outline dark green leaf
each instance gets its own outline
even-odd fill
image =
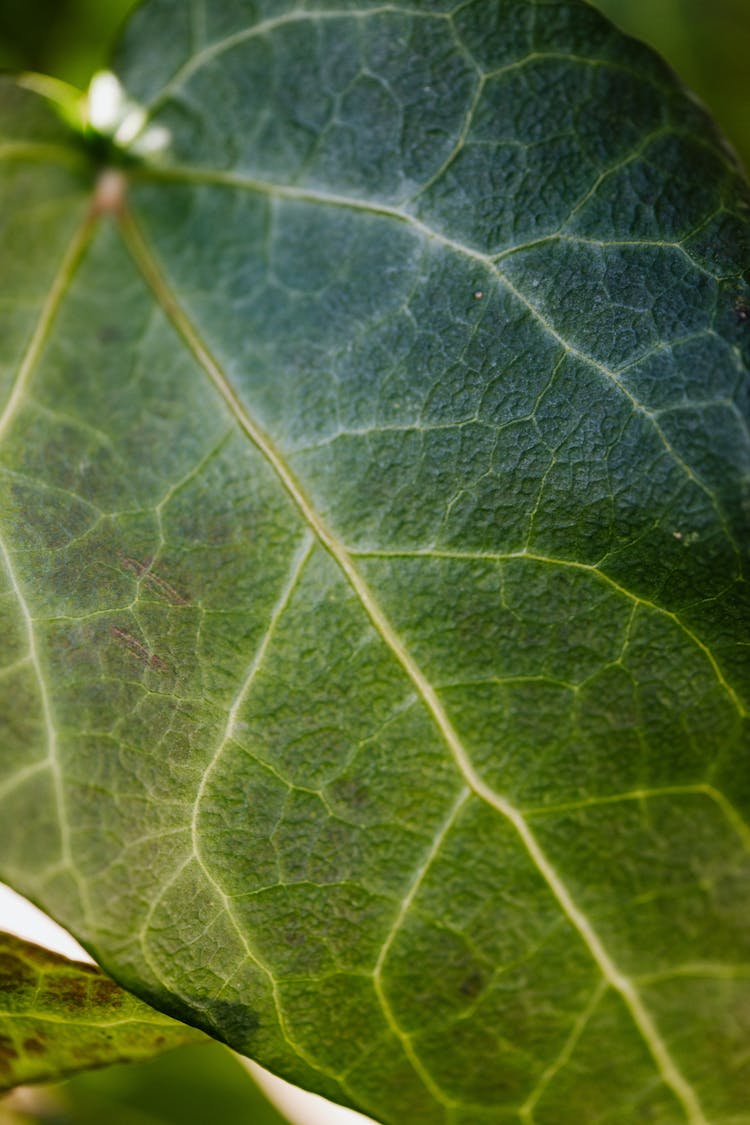
[[[705,101],[725,129],[743,160],[746,168],[750,167],[750,84],[747,80],[747,61],[750,48],[750,6],[743,0],[658,0],[593,0],[596,6],[630,33],[638,36],[657,48]]]
[[[396,1125],[588,1124],[748,1125],[750,1011],[750,771],[748,767],[748,373],[750,313],[747,188],[712,126],[658,60],[581,3],[532,0],[395,4],[150,0],[135,15],[116,64],[129,99],[147,110],[120,128],[144,161],[91,187],[75,162],[59,163],[60,132],[29,94],[4,93],[3,197],[2,352],[2,602],[5,629],[1,873],[75,931],[117,979],[168,1012],[197,1023],[285,1076]]]

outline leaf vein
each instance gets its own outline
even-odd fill
[[[533,1125],[535,1108],[548,1086],[559,1072],[568,1064],[579,1041],[595,1012],[607,988],[606,980],[601,979],[592,993],[587,1003],[575,1021],[567,1038],[557,1057],[549,1064],[540,1077],[537,1083],[519,1110],[520,1119],[529,1125]]]
[[[390,951],[426,876],[447,837],[468,801],[473,795],[470,788],[463,786],[448,815],[438,828],[427,854],[415,873],[381,948],[373,973],[373,983],[378,1002],[389,1026],[398,1039],[413,1068],[432,1095],[445,1106],[458,1106],[458,1102],[445,1094],[424,1066],[415,1049],[408,1034],[403,1031],[396,1017],[383,985],[383,970]]]
[[[591,564],[553,556],[544,555],[526,550],[502,553],[433,549],[401,550],[356,549],[348,548],[348,554],[355,558],[428,558],[504,562],[526,559],[532,561],[590,573],[628,599],[638,605],[655,612],[671,620],[706,657],[718,682],[741,717],[747,717],[749,712],[733,685],[727,680],[711,648],[687,625],[683,622],[679,614],[633,592],[611,577],[601,568],[601,564]]]
[[[141,181],[177,182],[225,186],[298,202],[345,208],[394,219],[413,229],[419,236],[442,246],[461,256],[477,262],[537,321],[546,334],[558,343],[564,352],[597,372],[629,402],[633,412],[645,418],[668,455],[684,476],[707,497],[727,538],[740,562],[739,548],[716,495],[674,447],[655,415],[624,383],[617,371],[576,346],[558,331],[541,309],[511,281],[499,264],[500,256],[493,256],[469,246],[439,231],[404,209],[384,203],[310,189],[277,184],[231,172],[177,166],[169,169],[147,169],[138,174]],[[685,248],[675,244],[675,250],[685,255]]]
[[[123,239],[153,294],[196,361],[234,415],[238,426],[266,459],[321,545],[329,552],[358,597],[375,630],[413,684],[451,754],[460,775],[477,796],[511,823],[528,855],[564,914],[577,933],[604,977],[624,1001],[664,1083],[673,1091],[683,1108],[689,1125],[709,1125],[693,1087],[680,1071],[632,980],[617,967],[589,919],[578,905],[518,809],[489,786],[476,771],[435,690],[398,635],[349,555],[310,503],[275,446],[255,422],[170,289],[160,267],[145,242],[130,211],[123,211],[119,219]]]

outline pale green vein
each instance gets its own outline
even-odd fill
[[[198,864],[202,877],[208,881],[219,899],[216,914],[204,925],[203,934],[211,928],[222,911],[234,928],[243,951],[240,957],[235,973],[248,961],[255,965],[265,976],[272,994],[280,1028],[291,1048],[313,1068],[337,1080],[336,1076],[330,1075],[308,1058],[296,1046],[285,1025],[276,983],[270,969],[252,949],[238,922],[229,899],[192,850],[189,854],[181,859],[170,877],[161,884],[158,895],[152,900],[138,932],[137,938],[146,962],[157,982],[168,991],[179,996],[188,1004],[195,1006],[194,998],[185,994],[180,988],[168,980],[151,952],[148,939],[153,927],[153,922],[159,908],[169,892],[192,864]],[[234,973],[225,980],[224,989],[232,978]]]
[[[563,802],[552,805],[527,808],[522,811],[526,817],[541,817],[623,802],[652,800],[677,796],[702,796],[715,803],[730,826],[742,842],[745,849],[750,852],[750,826],[723,793],[710,784],[700,783],[637,789],[629,792],[594,796],[568,802]]]
[[[715,282],[717,276],[692,256],[683,243],[687,240],[678,241],[638,238],[600,239],[562,231],[556,231],[526,244],[512,247],[502,253],[497,260],[541,247],[557,244],[566,244],[590,247],[601,250],[614,249],[648,249],[673,251],[686,260],[690,267]],[[651,416],[656,416],[658,412],[653,411]],[[687,237],[692,237],[693,231]]]
[[[439,167],[409,199],[410,204],[415,202],[417,198],[425,194],[447,171],[455,161],[465,146],[472,125],[484,91],[486,77],[480,74],[472,97],[467,107],[459,133],[452,149]]]
[[[154,981],[168,992],[181,998],[186,1004],[195,1007],[194,997],[186,995],[178,986],[166,978],[150,947],[149,939],[157,912],[169,892],[192,864],[197,862],[192,849],[177,865],[168,879],[164,880],[159,887],[157,895],[150,903],[136,936],[138,944],[142,952],[145,963],[151,971]],[[216,888],[221,901],[217,907],[215,915],[206,924],[203,929],[203,935],[213,926],[222,909],[238,933],[239,940],[244,952],[239,958],[237,971],[245,961],[250,961],[257,966],[266,977],[274,999],[281,1028],[284,1032],[284,1027],[279,1009],[275,983],[268,967],[263,964],[250,948],[246,938],[237,928],[237,924],[226,897],[220,888]],[[289,1045],[295,1050],[292,1040],[288,1039]],[[206,878],[206,873],[202,871],[202,876]]]
[[[157,300],[195,359],[235,417],[238,426],[265,457],[313,533],[337,563],[381,639],[408,676],[441,735],[464,781],[482,800],[509,821],[569,923],[576,930],[604,978],[622,998],[649,1051],[663,1081],[673,1091],[683,1107],[689,1125],[708,1125],[696,1092],[679,1069],[632,980],[621,971],[610,956],[589,918],[580,908],[518,809],[487,785],[475,769],[434,688],[404,644],[349,555],[312,506],[275,446],[257,425],[172,292],[160,268],[144,240],[131,214],[126,210],[119,218],[123,239]]]
[[[28,654],[0,668],[0,681],[7,679],[12,677],[30,665],[30,659]]]
[[[307,532],[293,558],[289,573],[277,602],[272,611],[267,629],[252,659],[228,712],[227,720],[222,735],[204,772],[197,790],[191,823],[191,827],[194,855],[205,870],[205,862],[202,855],[198,822],[201,807],[210,778],[217,766],[226,748],[235,738],[240,714],[258,674],[262,667],[278,625],[289,605],[292,597],[298,586],[316,540],[311,532]]]
[[[423,861],[416,871],[410,886],[401,903],[392,925],[383,942],[373,973],[373,980],[376,996],[389,1026],[398,1039],[413,1068],[435,1099],[445,1106],[458,1106],[459,1102],[446,1096],[422,1063],[412,1044],[410,1037],[401,1028],[389,1000],[383,984],[383,970],[394,942],[428,872],[439,853],[442,846],[472,794],[470,788],[464,787],[460,792],[447,817],[440,826]]]
[[[204,47],[180,67],[148,106],[148,120],[152,119],[158,110],[180,86],[209,62],[242,43],[262,37],[285,25],[342,19],[361,20],[388,13],[409,15],[422,18],[449,20],[449,13],[432,13],[390,4],[385,4],[364,10],[320,9],[313,12],[302,9],[296,9],[255,23]]]
[[[40,773],[45,771],[48,767],[48,763],[47,759],[41,759],[36,762],[17,771],[8,777],[0,787],[0,801],[4,801],[14,792],[20,788],[29,780],[35,777]]]
[[[4,538],[0,534],[0,555],[24,622],[29,656],[37,682],[46,736],[46,757],[43,764],[49,769],[52,779],[60,830],[61,859],[65,867],[77,881],[84,902],[83,889],[73,861],[69,823],[66,808],[63,777],[58,748],[58,739],[50,696],[38,649],[32,615],[15,571]]]
[[[748,710],[733,686],[726,678],[710,647],[688,626],[681,619],[679,614],[635,593],[623,586],[601,569],[600,565],[579,562],[574,560],[545,555],[525,550],[505,553],[477,552],[445,549],[428,548],[412,550],[349,549],[348,554],[353,557],[370,558],[428,558],[474,561],[503,562],[527,560],[589,573],[631,601],[666,618],[675,624],[683,633],[705,656],[717,681],[741,717],[748,716]]]
[[[570,356],[596,371],[628,401],[633,411],[647,420],[670,458],[691,483],[706,495],[727,538],[739,559],[739,550],[716,496],[674,447],[651,410],[645,406],[620,378],[618,372],[574,345],[559,332],[539,307],[515,285],[500,267],[499,258],[471,247],[439,231],[406,210],[383,203],[313,189],[282,185],[232,172],[179,166],[168,168],[151,168],[142,170],[136,175],[141,181],[176,182],[222,186],[264,194],[269,197],[342,208],[392,218],[413,229],[422,238],[442,246],[460,256],[479,263],[532,317],[553,340]],[[685,248],[674,247],[683,253]]]
[[[402,424],[391,423],[382,425],[342,428],[332,432],[309,444],[295,445],[287,450],[288,455],[306,454],[322,450],[341,440],[355,440],[389,434],[418,435],[446,432],[453,432],[472,426],[495,433],[502,429],[473,416],[452,422],[438,423],[407,422]],[[507,425],[515,425],[515,421]]]
[[[36,637],[33,617],[4,538],[0,534],[0,554],[24,622],[29,657],[37,682],[46,736],[46,763],[51,775],[59,822],[61,855],[62,862],[77,884],[82,904],[85,909],[87,900],[84,887],[73,861],[69,824],[67,816],[63,777],[51,698],[43,669]],[[0,441],[6,435],[21,404],[60,307],[92,236],[95,219],[88,213],[77,229],[65,252],[60,266],[41,310],[40,316],[21,363],[10,394],[0,417]]]
[[[0,143],[0,162],[13,162],[39,164],[67,165],[75,169],[83,169],[87,166],[82,154],[72,148],[59,144],[47,144],[36,142],[15,141],[11,142]]]
[[[741,964],[737,965],[709,962],[692,962],[666,969],[638,975],[637,980],[639,984],[646,986],[668,982],[675,979],[720,980],[733,981],[750,980],[750,964]]]
[[[280,1027],[289,1045],[310,1067],[340,1083],[340,1077],[324,1068],[296,1043],[287,1025],[277,983],[271,969],[252,947],[236,913],[233,901],[212,873],[203,852],[199,828],[200,810],[210,778],[217,767],[226,748],[235,737],[242,708],[263,665],[280,621],[288,608],[317,540],[310,530],[306,532],[293,557],[290,568],[277,602],[272,611],[267,629],[258,646],[228,712],[227,721],[219,741],[200,781],[193,807],[191,822],[192,853],[190,859],[195,859],[205,878],[215,892],[245,951],[246,958],[260,968],[269,982]]]
[[[137,1027],[142,1026],[152,1031],[162,1026],[169,1028],[173,1027],[168,1017],[158,1018],[159,1014],[155,1012],[153,1018],[135,1016],[130,1018],[111,1020],[84,1019],[77,1015],[69,1017],[63,1016],[57,1016],[52,1013],[41,1011],[13,1012],[0,1009],[0,1015],[3,1021],[16,1021],[24,1025],[31,1023],[38,1024],[49,1024],[80,1028],[105,1029],[128,1026]],[[186,1030],[186,1039],[191,1034]]]
[[[398,15],[446,22],[450,25],[457,45],[466,59],[480,75],[482,83],[519,71],[537,62],[563,62],[576,65],[595,67],[629,75],[640,83],[647,83],[665,96],[672,95],[676,92],[660,82],[651,74],[639,72],[615,59],[578,55],[573,52],[555,51],[531,51],[526,55],[494,69],[484,72],[457,32],[453,18],[460,7],[451,12],[427,11],[418,8],[385,3],[365,10],[347,9],[320,9],[313,11],[298,9],[265,19],[203,47],[182,64],[148,106],[148,120],[152,120],[158,111],[180,87],[212,61],[243,43],[269,35],[282,26],[304,22],[324,22],[332,20],[365,20],[382,15]],[[725,154],[711,146],[716,156],[736,173],[736,167],[730,163]],[[469,113],[461,131],[464,138],[468,133],[472,117]],[[461,146],[457,144],[441,170],[449,166]],[[430,182],[438,179],[436,174]]]
[[[544,1071],[536,1085],[519,1110],[519,1115],[522,1121],[530,1125],[534,1122],[534,1111],[544,1092],[558,1073],[568,1064],[579,1041],[590,1021],[607,988],[606,981],[600,980],[584,1008],[574,1023],[569,1034],[559,1054]]]
[[[59,269],[41,309],[41,313],[21,363],[10,394],[0,417],[0,440],[2,440],[23,400],[38,361],[40,357],[63,299],[68,290],[92,236],[96,219],[88,213],[84,221],[80,224],[66,250]]]

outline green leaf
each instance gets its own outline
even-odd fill
[[[86,83],[94,70],[106,64],[106,52],[103,46],[117,30],[137,0],[49,0],[4,0],[0,12],[0,56],[3,66],[11,64],[17,67],[48,71],[72,82]]]
[[[750,9],[744,0],[715,0],[710,5],[698,0],[661,0],[657,5],[650,0],[593,0],[596,6],[628,32],[647,41],[665,56],[684,80],[690,84],[711,109],[726,130],[731,141],[736,147],[746,169],[750,166],[750,86],[747,82],[747,55],[750,48]]]
[[[107,1067],[102,1070],[84,1072],[55,1087],[41,1089],[41,1104],[36,1115],[27,1091],[24,1121],[42,1123],[50,1120],[50,1103],[53,1108],[55,1125],[166,1125],[202,1125],[217,1119],[224,1125],[290,1125],[267,1099],[242,1062],[222,1045],[206,1042],[181,1047],[141,1063]]]
[[[56,1079],[65,1075],[118,1062],[142,1060],[203,1036],[198,1032],[160,1014],[127,993],[94,966],[72,961],[10,934],[0,933],[0,1092],[19,1085]]]
[[[42,105],[7,84],[3,95],[2,274],[1,556],[4,639],[0,874],[66,924],[125,987],[227,1041],[280,1074],[395,1125],[579,1125],[586,1122],[747,1125],[750,1066],[750,772],[748,768],[748,378],[750,314],[747,187],[710,123],[660,62],[582,3],[508,0],[398,4],[151,0],[135,13],[116,63],[128,100],[144,107],[117,135],[143,158],[92,186]]]

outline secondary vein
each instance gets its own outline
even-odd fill
[[[33,616],[14,566],[10,549],[0,534],[0,555],[23,620],[27,638],[28,652],[37,682],[47,741],[47,753],[42,762],[50,769],[60,829],[61,862],[76,882],[84,909],[87,905],[84,886],[74,866],[57,734],[50,692],[45,678],[36,638]],[[42,308],[40,316],[20,365],[9,396],[0,416],[0,443],[6,435],[22,402],[61,305],[91,239],[96,223],[96,217],[89,210],[76,230],[67,248]]]
[[[495,792],[476,771],[435,690],[396,631],[348,553],[312,505],[268,435],[256,423],[172,291],[157,260],[150,251],[131,212],[125,208],[119,217],[121,235],[152,293],[193,356],[235,418],[238,426],[267,460],[317,539],[333,558],[361,602],[369,620],[416,689],[448,749],[462,778],[472,791],[513,826],[528,855],[572,927],[576,930],[607,983],[620,995],[650,1053],[663,1082],[672,1090],[683,1108],[689,1125],[709,1125],[694,1089],[680,1071],[636,987],[613,961],[593,925],[574,899],[519,810],[503,796]]]
[[[6,433],[23,399],[64,297],[68,290],[91,239],[96,225],[96,216],[89,211],[78,227],[65,252],[61,264],[43,305],[40,316],[20,365],[10,394],[0,417],[0,441]]]
[[[740,551],[716,496],[670,441],[654,412],[638,399],[621,378],[619,372],[578,347],[560,333],[543,311],[512,281],[500,264],[505,252],[494,255],[483,252],[445,234],[402,207],[315,189],[278,184],[233,172],[177,166],[172,168],[148,168],[139,171],[138,178],[143,181],[187,183],[222,186],[264,194],[272,198],[337,207],[395,219],[414,230],[420,237],[442,246],[460,256],[478,262],[497,283],[521,305],[566,354],[598,372],[628,401],[633,411],[647,420],[668,455],[685,477],[708,498],[740,564]],[[685,247],[675,245],[675,251],[686,255]],[[562,232],[553,232],[548,238],[558,238]]]

